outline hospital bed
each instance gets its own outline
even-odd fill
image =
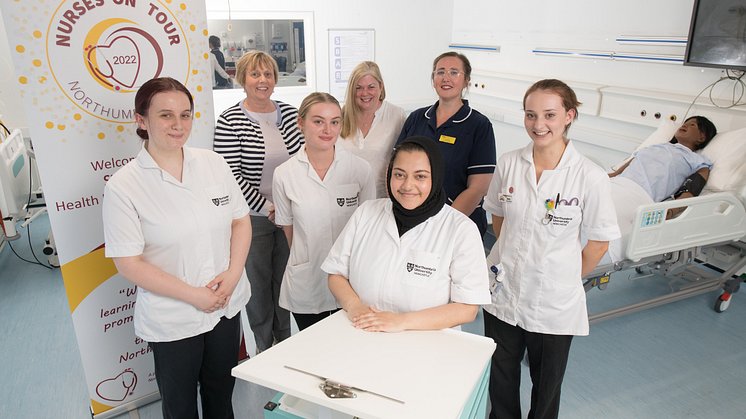
[[[665,295],[589,316],[590,324],[720,289],[722,293],[714,303],[715,312],[724,312],[746,276],[746,189],[743,178],[746,174],[746,148],[746,130],[740,130],[729,137],[729,143],[721,143],[715,146],[733,153],[721,152],[724,157],[719,166],[716,160],[709,178],[719,184],[722,179],[727,179],[729,192],[720,192],[712,187],[706,188],[702,196],[675,201],[668,201],[640,206],[636,209],[631,230],[627,238],[625,260],[600,265],[582,280],[586,291],[596,288],[603,291],[607,288],[612,273],[634,269],[638,275],[635,279],[643,278],[646,271],[655,271],[670,279],[671,292]],[[667,209],[687,206],[685,210],[673,219],[665,220]],[[735,184],[741,186],[734,192],[730,187]]]

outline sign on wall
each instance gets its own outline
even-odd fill
[[[136,287],[118,275],[112,261],[104,257],[101,209],[104,185],[111,175],[137,155],[142,143],[135,134],[134,97],[138,87],[151,78],[169,76],[181,81],[194,96],[195,110],[193,127],[189,145],[211,149],[214,124],[209,54],[204,0],[3,0],[3,16],[13,56],[14,74],[21,86],[21,95],[37,160],[51,224],[54,233],[94,414],[98,415],[157,392],[151,353],[146,343],[134,335],[133,318],[136,295]]]
[[[347,30],[329,30],[329,79],[330,93],[340,101],[344,101],[346,89],[350,74],[359,63],[365,61],[375,61],[375,31],[371,29]]]

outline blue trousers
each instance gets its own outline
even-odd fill
[[[245,266],[247,275],[250,283],[252,296],[246,306],[247,315],[258,349],[263,351],[271,347],[274,340],[281,341],[289,337],[291,333],[290,324],[290,313],[278,305],[280,288],[290,252],[286,237],[282,229],[275,225],[266,217],[250,215],[252,227],[252,242]]]
[[[489,392],[492,409],[488,419],[521,419],[520,393],[521,363],[525,353],[528,349],[529,366],[532,383],[531,406],[528,416],[529,419],[557,419],[559,412],[561,387],[565,372],[573,335],[553,335],[529,332],[519,327],[510,325],[498,319],[484,310],[485,336],[492,338],[497,346],[492,358],[489,387]]]

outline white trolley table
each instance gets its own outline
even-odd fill
[[[281,405],[270,411],[265,409],[265,418],[347,418],[354,416],[364,419],[421,418],[485,418],[490,359],[496,345],[491,339],[455,330],[423,331],[410,331],[399,333],[373,333],[354,329],[345,311],[341,311],[234,368],[232,372],[235,377],[283,392],[288,406],[284,406],[280,395],[273,400]],[[328,380],[369,391],[352,390],[356,398],[336,399],[327,397],[320,388],[325,380],[293,370],[296,369],[324,377]],[[383,397],[369,392],[379,393],[390,398]]]

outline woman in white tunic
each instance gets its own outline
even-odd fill
[[[341,110],[338,101],[330,94],[315,92],[304,99],[298,112],[298,123],[305,137],[305,145],[300,152],[277,168],[274,173],[273,188],[277,225],[283,226],[290,248],[290,257],[281,283],[279,305],[292,313],[301,331],[339,309],[327,286],[327,278],[320,266],[347,221],[360,204],[375,197],[375,188],[370,165],[362,159],[349,153],[336,144],[340,128]]]
[[[137,134],[145,141],[138,157],[114,174],[105,187],[103,214],[106,256],[112,258],[120,275],[138,287],[134,321],[136,335],[148,342],[154,356],[156,381],[160,392],[164,418],[197,417],[197,388],[201,395],[203,417],[222,418],[234,417],[231,402],[234,383],[230,370],[238,364],[240,337],[240,310],[250,298],[250,287],[243,267],[250,247],[251,229],[248,207],[226,161],[213,151],[189,148],[185,144],[191,132],[193,104],[191,93],[179,82],[169,77],[147,81],[138,91],[135,100],[135,117],[138,125]]]
[[[491,277],[492,303],[484,307],[485,335],[494,339],[497,347],[492,359],[489,391],[492,404],[491,418],[521,418],[520,399],[521,360],[527,348],[532,384],[530,418],[557,418],[559,410],[560,391],[573,335],[587,335],[589,330],[582,278],[595,267],[607,249],[609,241],[620,236],[612,206],[609,179],[604,170],[577,152],[566,134],[580,104],[572,90],[560,80],[542,80],[533,85],[524,96],[524,125],[532,141],[527,147],[501,155],[485,203],[485,209],[491,213],[497,240],[487,260],[498,274]],[[587,245],[581,249],[580,235],[581,223],[589,240]]]
[[[386,92],[380,69],[376,63],[369,61],[364,61],[356,66],[350,75],[347,87],[346,100],[342,112],[343,117],[339,143],[347,150],[367,161],[371,166],[375,179],[377,199],[387,197],[386,188],[386,169],[397,138],[406,119],[405,111],[385,100]]]
[[[356,328],[371,331],[397,332],[410,329],[421,330],[449,328],[473,321],[480,305],[490,302],[483,248],[478,230],[470,219],[445,203],[446,197],[442,184],[445,173],[444,159],[436,143],[426,137],[412,137],[405,140],[395,149],[387,170],[387,187],[390,198],[367,202],[354,214],[330,252],[322,267],[329,275],[329,288]]]

